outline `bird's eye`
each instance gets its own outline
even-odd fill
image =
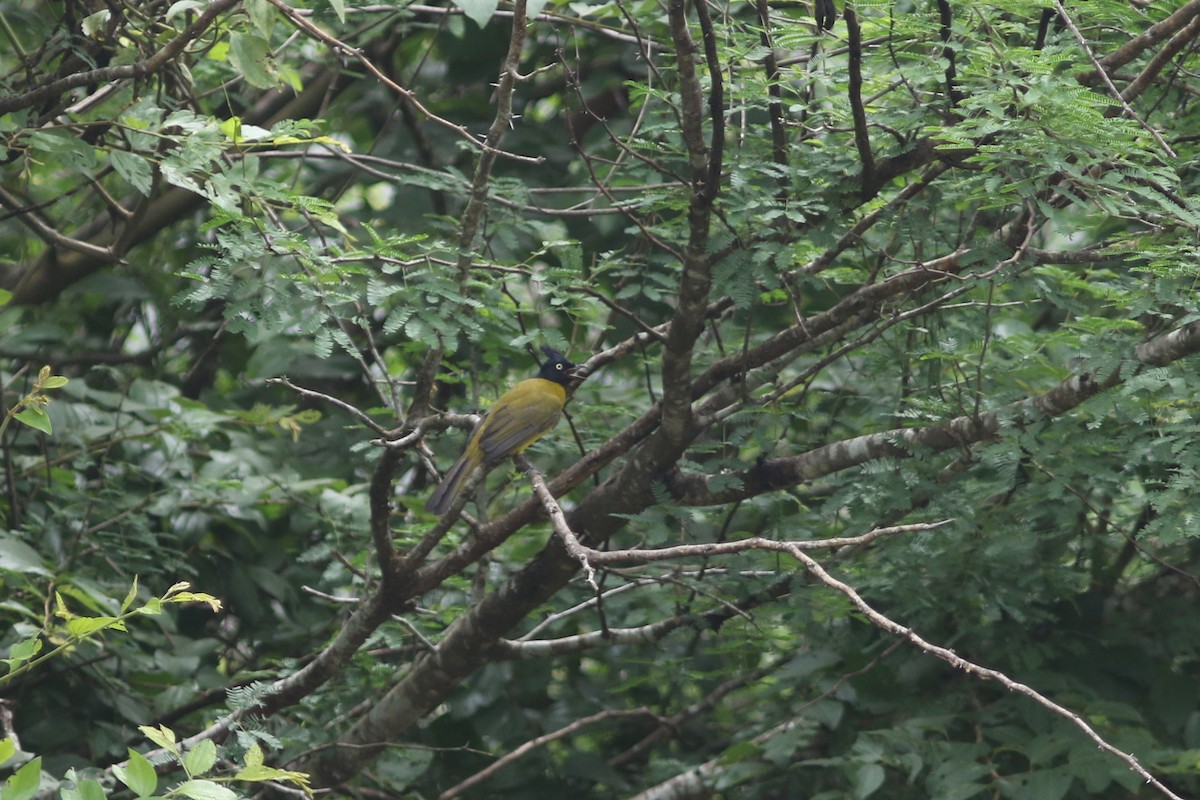
[[[558,364],[555,364],[555,368],[559,371],[562,371],[563,367],[564,366],[560,363],[556,363]]]

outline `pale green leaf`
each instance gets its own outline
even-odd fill
[[[0,569],[18,573],[45,576],[50,576],[50,572],[45,566],[41,556],[31,547],[24,542],[9,535],[0,534]]]
[[[0,793],[3,800],[30,800],[35,794],[40,786],[41,776],[41,757],[36,757],[25,764],[6,780]]]
[[[176,752],[176,736],[173,730],[161,725],[157,727],[145,726],[139,726],[139,730],[153,743],[172,752]]]
[[[42,408],[35,406],[29,406],[14,415],[15,419],[31,427],[48,435],[52,433],[52,428],[50,420],[46,413]]]
[[[494,14],[498,6],[498,0],[453,0],[454,4],[463,10],[464,14],[482,28],[487,24]]]
[[[235,792],[219,784],[209,780],[188,780],[175,789],[175,793],[197,800],[236,800],[237,796]]]
[[[183,763],[186,772],[193,777],[206,774],[216,762],[217,753],[215,744],[210,740],[206,739],[201,741],[194,747],[186,753]]]
[[[153,170],[149,160],[137,154],[121,150],[112,150],[108,156],[115,171],[143,196],[149,196],[153,181]]]
[[[107,9],[90,14],[81,21],[81,30],[86,37],[93,37],[99,33],[103,33],[111,16],[111,12]]]
[[[40,636],[35,636],[20,642],[13,644],[9,649],[9,654],[6,660],[10,665],[10,667],[14,669],[35,657],[41,650],[43,646],[43,642]]]
[[[136,598],[138,593],[138,576],[135,575],[130,589],[121,604],[120,611],[122,613],[126,612]]]
[[[77,617],[70,620],[66,623],[66,628],[69,634],[78,638],[85,638],[97,632],[110,628],[124,631],[125,627],[123,623],[115,617],[107,616],[99,617]]]
[[[168,9],[165,15],[165,20],[169,22],[174,17],[188,11],[203,9],[206,5],[198,0],[177,0],[177,2],[173,3]]]
[[[277,83],[274,73],[274,67],[269,44],[266,40],[257,35],[235,32],[230,35],[229,61],[252,86],[259,88],[273,88]]]
[[[127,761],[124,765],[118,764],[112,767],[114,775],[132,791],[138,797],[145,797],[153,795],[157,787],[158,777],[154,768],[144,756],[129,748]]]

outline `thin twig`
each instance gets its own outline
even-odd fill
[[[450,800],[483,781],[513,762],[521,758],[532,750],[551,742],[570,736],[584,727],[609,719],[636,716],[647,716],[658,718],[657,714],[645,707],[625,710],[608,710],[578,719],[557,730],[529,740],[484,769],[478,772],[439,795],[439,800]]]
[[[1104,739],[1078,714],[1046,697],[1031,687],[1010,678],[1003,673],[971,662],[948,649],[928,642],[912,630],[900,624],[878,611],[864,600],[853,587],[835,578],[801,548],[796,547],[789,550],[789,554],[804,565],[811,574],[827,586],[841,593],[865,616],[876,626],[908,641],[919,649],[944,661],[958,669],[981,678],[995,681],[1010,690],[1025,695],[1039,705],[1076,726],[1101,749],[1117,757],[1150,785],[1171,800],[1184,800],[1149,772],[1134,755],[1126,753]]]
[[[352,405],[336,397],[295,385],[285,376],[267,379],[266,384],[284,386],[304,398],[324,402],[339,408],[382,437],[388,437],[388,431],[372,419],[364,412]]]
[[[267,0],[296,26],[341,54],[358,60],[378,81],[403,98],[428,119],[452,132],[483,152],[527,163],[542,164],[545,158],[525,156],[497,149],[486,142],[481,141],[466,128],[436,114],[419,101],[415,93],[401,86],[390,78],[367,57],[362,50],[345,43],[310,21],[281,0]]]
[[[1155,129],[1139,117],[1116,86],[1096,56],[1085,38],[1070,16],[1060,0],[1054,0],[1055,6],[1059,14],[1078,42],[1083,49],[1096,70],[1098,75],[1109,90],[1111,94],[1121,105],[1125,114],[1150,133],[1163,150],[1172,158],[1178,158],[1177,154]]]
[[[585,574],[585,581],[598,593],[600,589],[595,579],[595,571],[589,563],[589,556],[599,552],[583,546],[566,521],[564,513],[548,488],[543,475],[524,455],[514,456],[514,461],[527,473],[537,496],[550,518],[555,531],[559,536],[569,555],[580,562]]]

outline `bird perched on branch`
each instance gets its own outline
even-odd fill
[[[521,381],[495,401],[484,417],[476,426],[464,451],[428,499],[424,510],[441,516],[450,510],[468,479],[480,467],[490,469],[503,459],[521,452],[536,441],[558,422],[567,399],[567,390],[574,381],[583,379],[576,372],[578,367],[557,350],[543,344],[541,350],[547,357],[536,377]]]

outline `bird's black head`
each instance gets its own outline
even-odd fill
[[[555,382],[565,386],[570,386],[578,377],[575,373],[577,366],[566,358],[562,353],[547,345],[542,345],[541,349],[548,359],[542,364],[538,377],[547,380]]]

